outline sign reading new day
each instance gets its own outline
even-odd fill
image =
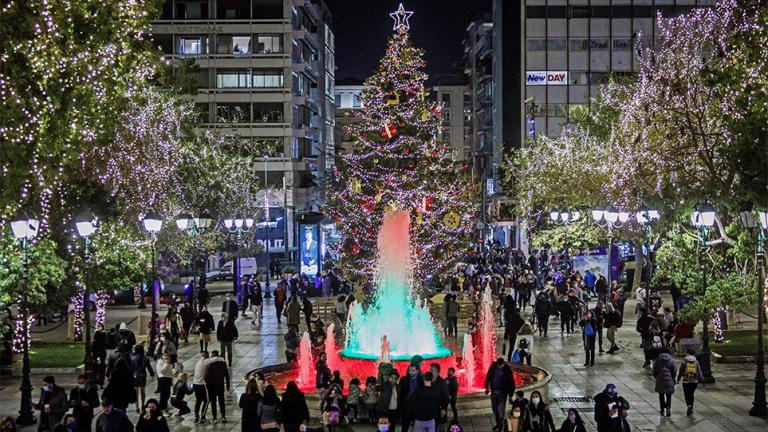
[[[568,71],[528,71],[526,74],[526,85],[567,85]]]

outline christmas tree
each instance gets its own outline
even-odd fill
[[[438,140],[441,123],[441,106],[429,100],[424,84],[427,78],[422,50],[414,48],[409,39],[409,13],[401,5],[397,12],[390,14],[395,21],[394,30],[377,72],[365,82],[368,87],[360,96],[363,107],[357,114],[357,122],[347,129],[355,143],[353,152],[339,158],[333,187],[328,197],[326,211],[333,219],[344,240],[339,244],[340,268],[346,277],[373,282],[377,234],[385,212],[397,210],[410,210],[413,265],[416,282],[421,283],[453,265],[457,257],[466,250],[476,210],[468,165],[453,162],[449,147]]]

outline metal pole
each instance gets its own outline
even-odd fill
[[[150,321],[151,325],[149,334],[150,338],[150,344],[153,343],[156,335],[156,330],[157,322],[156,324],[157,306],[157,292],[159,288],[157,285],[156,254],[156,241],[155,234],[151,233],[152,251],[152,296],[151,319]]]
[[[268,232],[268,206],[267,195],[268,191],[267,186],[268,182],[267,181],[268,174],[267,167],[267,158],[265,155],[264,162],[264,173],[265,177],[264,184],[265,201],[264,234],[264,243],[265,265],[265,292],[267,298],[271,297],[269,292],[270,282],[270,268],[269,255]]]
[[[702,368],[703,380],[706,383],[714,383],[715,379],[712,374],[711,367],[711,353],[709,347],[709,314],[703,319],[702,344],[702,349],[699,356],[699,361]],[[703,226],[700,230],[701,243],[700,250],[701,248],[700,261],[700,270],[702,273],[702,294],[707,288],[707,275],[704,255],[707,249],[706,239],[707,233],[707,228]]]
[[[607,282],[609,294],[610,295],[612,279],[612,261],[611,263],[612,255],[612,234],[613,224],[609,222],[608,227],[608,249],[607,251],[609,266],[607,278]]]
[[[481,220],[482,226],[480,231],[481,247],[481,253],[485,253],[486,249],[485,229],[486,223],[486,181],[487,181],[485,165],[485,155],[483,155],[482,163],[481,178]]]
[[[29,316],[28,293],[28,267],[29,263],[28,258],[28,239],[22,239],[23,259],[22,285],[23,289],[22,304],[22,309],[20,312],[23,318],[22,325],[23,342],[22,377],[22,382],[20,387],[21,395],[21,404],[19,414],[15,422],[20,425],[29,425],[37,423],[32,407],[32,385],[30,379],[29,337],[28,328]]]
[[[284,262],[288,262],[289,257],[288,256],[289,253],[288,248],[288,220],[287,187],[287,179],[285,176],[285,169],[284,172],[283,180],[284,200],[284,213],[283,217],[284,227]]]
[[[196,314],[196,308],[198,292],[196,280],[197,276],[197,264],[196,243],[196,239],[197,235],[193,233],[193,246],[196,248],[193,250],[192,263],[192,277],[191,281],[192,287],[192,294],[190,304],[191,310]]]
[[[90,236],[85,236],[85,279],[83,296],[84,330],[84,346],[85,350],[84,365],[84,373],[86,378],[86,382],[90,385],[95,384],[91,339],[90,316],[90,310],[89,306],[90,298],[90,254],[89,250],[90,242]]]
[[[757,326],[757,351],[755,385],[755,391],[753,405],[749,412],[749,416],[766,417],[768,414],[768,410],[766,406],[766,395],[765,390],[766,378],[764,368],[765,358],[763,323],[765,316],[765,294],[764,289],[765,277],[765,252],[764,247],[765,235],[762,226],[759,226],[757,258],[759,280],[757,282],[758,303]]]

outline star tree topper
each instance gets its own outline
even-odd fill
[[[393,28],[393,30],[398,30],[407,31],[411,28],[408,21],[412,14],[413,16],[413,11],[406,11],[402,3],[400,3],[397,11],[389,14],[391,18],[395,21]]]

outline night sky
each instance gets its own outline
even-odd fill
[[[335,53],[337,67],[336,76],[337,81],[347,78],[366,79],[377,68],[379,60],[384,54],[388,37],[392,34],[393,21],[388,14],[396,10],[400,1],[394,0],[325,0],[332,13],[336,44]],[[424,49],[428,73],[433,84],[437,75],[461,73],[461,69],[456,69],[456,64],[460,64],[463,58],[463,49],[462,42],[466,35],[466,29],[469,23],[486,15],[490,18],[491,0],[403,0],[404,8],[414,12],[409,21],[412,41],[416,47]]]

